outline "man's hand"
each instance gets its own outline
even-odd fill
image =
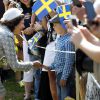
[[[67,28],[68,32],[68,33],[72,34],[72,35],[71,39],[73,43],[74,43],[76,47],[80,47],[79,46],[81,42],[83,38],[84,40],[84,35],[83,35],[81,30],[83,27],[81,29],[81,26],[76,27],[71,24],[73,23],[69,20],[65,20],[64,22],[67,26],[68,30]]]
[[[73,26],[70,20],[66,20],[63,22],[67,25],[68,29],[67,28],[68,32],[68,33],[72,34],[71,41],[76,45],[74,46],[79,47],[82,40],[85,39],[86,40],[85,34],[83,34],[82,29],[84,29],[84,27],[80,26],[74,27],[76,26]]]
[[[60,80],[60,84],[62,87],[66,86],[67,82],[66,80]]]
[[[95,19],[96,22],[97,20],[100,24],[100,15],[97,15]]]
[[[80,27],[80,29],[82,33],[85,37],[88,41],[91,37],[92,36],[93,36],[91,32],[85,27]]]
[[[72,31],[72,35],[71,40],[75,45],[76,47],[80,48],[81,43],[83,40],[87,40],[86,39],[82,31],[81,32],[82,26],[77,26],[79,27],[74,27]]]
[[[67,19],[65,21],[64,19],[64,24],[65,22],[66,26],[68,29],[67,28],[68,33],[72,33],[73,27],[74,27],[71,20]]]
[[[37,31],[38,31],[42,29],[42,25],[38,22],[37,21],[34,25],[34,29]]]
[[[76,15],[78,18],[78,19],[83,20],[86,18],[86,12],[85,7],[81,6],[83,7],[80,8],[76,6],[75,5],[72,9],[72,14]]]
[[[33,63],[33,67],[38,68],[42,68],[43,65],[38,61],[34,61]]]
[[[34,30],[34,28],[30,27],[26,28],[23,32],[24,34],[29,35],[33,34]]]
[[[100,47],[99,39],[100,38],[98,38],[94,35],[98,35],[99,34],[92,35],[94,34],[90,32],[87,28],[83,27],[84,28],[80,28],[81,31],[84,36],[87,40],[88,41],[96,45],[99,45]]]

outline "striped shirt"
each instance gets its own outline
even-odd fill
[[[57,74],[62,73],[62,75],[61,79],[66,80],[67,80],[73,71],[74,69],[73,65],[75,61],[75,54],[67,53],[60,52],[56,52],[55,56],[54,61],[50,67],[51,69],[55,69],[55,70]],[[73,44],[70,40],[70,36],[71,38],[70,34],[66,34],[62,36],[60,36],[57,40],[57,42],[55,48],[56,50],[67,51],[75,51],[75,48]]]

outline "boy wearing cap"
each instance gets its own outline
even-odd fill
[[[59,100],[64,100],[64,98],[68,96],[73,97],[73,94],[75,90],[74,72],[74,68],[73,66],[75,59],[75,54],[62,52],[56,52],[55,56],[54,61],[50,67],[50,69],[55,69],[56,73],[57,83],[57,88],[58,96]],[[70,40],[71,35],[68,32],[67,34],[67,30],[63,28],[61,24],[60,23],[58,15],[54,16],[51,20],[50,18],[50,23],[53,23],[54,27],[54,29],[60,36],[57,40],[57,42],[55,46],[55,49],[61,51],[75,51],[75,50],[74,46]]]

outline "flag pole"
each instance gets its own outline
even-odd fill
[[[39,48],[47,50],[53,52],[51,51],[55,52],[68,53],[75,54],[75,52],[73,51],[66,51],[54,50],[49,50],[44,47],[36,45],[34,45],[38,48]],[[20,35],[23,40],[28,44],[28,41],[21,35]]]

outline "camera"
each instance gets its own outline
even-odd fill
[[[13,7],[17,8],[21,8],[20,5],[20,4],[13,0],[9,0],[9,4],[12,3],[13,5]]]

